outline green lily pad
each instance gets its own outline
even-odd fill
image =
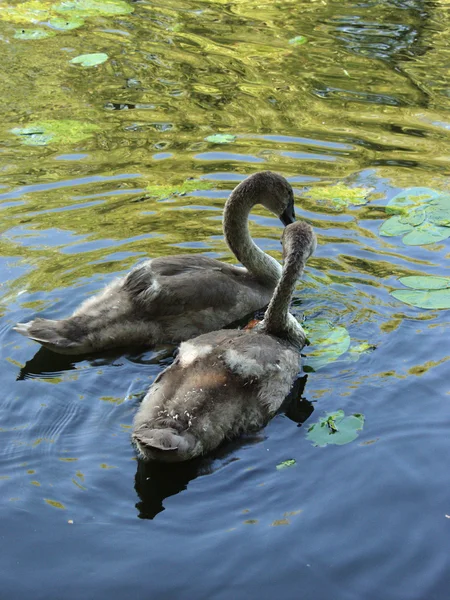
[[[362,342],[362,343],[354,345],[350,347],[348,352],[350,361],[354,362],[358,361],[361,356],[368,353],[372,352],[375,348],[375,346],[370,344],[366,342]]]
[[[389,201],[386,207],[386,212],[389,214],[407,214],[411,207],[421,206],[427,203],[432,199],[440,195],[440,192],[437,191],[430,188],[422,188],[418,187],[416,188],[410,188],[401,192]]]
[[[34,146],[46,145],[51,142],[58,143],[76,143],[89,137],[100,128],[98,125],[70,120],[49,120],[30,124],[27,127],[15,128],[10,131],[15,135],[20,136],[22,143]]]
[[[73,64],[79,64],[84,67],[91,67],[99,65],[107,61],[109,57],[106,53],[93,53],[91,54],[86,54],[80,55],[74,58],[70,62]]]
[[[450,194],[442,194],[434,200],[432,200],[427,208],[427,214],[430,221],[436,225],[443,226],[450,226]]]
[[[399,216],[397,215],[386,220],[381,226],[379,230],[379,234],[383,236],[387,236],[391,237],[396,236],[403,235],[413,230],[413,226],[409,224],[402,223]]]
[[[319,202],[323,202],[331,205],[339,209],[352,205],[358,206],[367,204],[367,197],[372,190],[370,188],[358,187],[349,187],[343,184],[338,184],[331,186],[318,186],[312,187],[303,195]]]
[[[399,278],[400,282],[407,287],[418,290],[438,290],[448,288],[450,288],[450,278],[443,277],[437,276],[406,276]]]
[[[63,14],[67,12],[71,12],[75,15],[83,17],[88,16],[103,15],[101,16],[119,15],[123,15],[132,13],[134,9],[131,5],[123,0],[63,0],[63,1],[52,6],[53,10],[58,13]]]
[[[150,185],[146,188],[150,195],[160,200],[168,198],[175,195],[181,195],[195,191],[211,189],[213,185],[210,181],[202,180],[189,179],[184,182],[177,185]]]
[[[314,446],[325,446],[330,444],[341,445],[349,443],[357,438],[364,425],[364,416],[361,414],[354,414],[346,417],[343,409],[332,413],[328,413],[325,417],[319,419],[318,423],[313,424],[308,428],[307,439],[313,442]]]
[[[430,188],[411,188],[400,193],[389,202],[386,208],[386,213],[395,215],[383,223],[379,230],[380,235],[387,236],[403,235],[402,241],[406,245],[426,245],[442,241],[450,237],[450,194],[442,193]]]
[[[413,227],[419,226],[425,221],[426,217],[426,211],[424,207],[421,206],[411,210],[411,212],[399,216],[399,222],[403,224],[407,224]]]
[[[82,18],[78,17],[68,16],[67,18],[61,17],[54,17],[49,20],[49,26],[55,29],[63,31],[69,31],[83,26],[85,22]]]
[[[405,245],[426,245],[442,241],[450,237],[450,228],[438,226],[430,222],[425,222],[418,226],[404,236],[402,240]]]
[[[305,36],[300,35],[294,37],[289,40],[289,44],[298,46],[301,45],[305,44],[308,40]]]
[[[296,464],[296,460],[294,459],[290,459],[286,460],[277,465],[276,468],[278,470],[282,470],[293,466]]]
[[[236,140],[236,136],[231,134],[215,134],[209,136],[205,138],[205,141],[207,141],[211,143],[220,144],[225,144],[234,142]]]
[[[0,6],[0,19],[15,23],[33,23],[46,21],[51,15],[51,7],[48,2],[41,0],[32,0],[14,5],[16,6],[6,5]]]
[[[413,290],[409,289],[392,291],[391,295],[395,298],[409,305],[425,309],[450,309],[450,288],[444,288],[446,289],[434,290]]]
[[[51,28],[47,35],[40,33],[16,32],[15,39],[41,39],[54,35],[58,31],[68,31],[82,26],[85,18],[92,16],[106,16],[123,15],[131,13],[135,10],[132,5],[124,0],[70,0],[52,3],[51,0],[29,0],[13,5],[5,5],[0,2],[0,20],[23,24],[41,24]]]
[[[306,323],[304,326],[308,339],[313,350],[307,350],[307,355],[304,364],[304,371],[312,370],[316,371],[337,359],[349,349],[350,343],[350,337],[346,328],[342,326],[336,326],[324,319],[316,319]]]
[[[52,31],[47,29],[22,29],[20,30],[16,30],[14,37],[15,39],[28,40],[36,40],[48,38],[53,36],[56,34]]]

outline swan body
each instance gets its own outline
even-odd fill
[[[301,326],[287,310],[296,282],[307,260],[317,246],[313,229],[305,223],[299,222],[285,228],[283,249],[285,258],[283,273],[262,322],[252,330],[224,330],[211,332],[182,343],[175,361],[154,380],[134,419],[132,438],[141,458],[171,462],[187,460],[212,450],[225,440],[262,427],[276,412],[289,392],[298,374],[300,363],[300,351],[305,343],[305,335]]]
[[[127,275],[114,281],[101,292],[80,305],[71,317],[62,320],[36,319],[27,323],[17,323],[15,330],[57,352],[65,354],[79,354],[127,345],[155,345],[161,343],[177,343],[203,333],[221,328],[267,305],[281,274],[281,267],[278,262],[258,248],[251,239],[248,229],[248,216],[252,207],[259,203],[278,216],[285,226],[295,221],[292,187],[281,175],[267,171],[249,176],[235,188],[227,201],[224,211],[224,235],[229,247],[244,267],[232,266],[204,256],[180,255],[150,259],[139,265]]]

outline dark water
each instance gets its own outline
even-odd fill
[[[182,599],[441,600],[448,598],[450,581],[449,386],[448,312],[409,307],[390,296],[399,276],[410,274],[448,275],[449,241],[421,247],[377,235],[387,201],[403,188],[419,185],[447,191],[450,157],[449,4],[443,1],[325,1],[280,2],[175,0],[155,3],[144,0],[128,15],[89,17],[82,27],[41,40],[16,40],[14,30],[32,26],[0,12],[2,100],[0,133],[1,213],[0,266],[1,362],[1,599]],[[365,427],[356,441],[343,446],[314,447],[306,438],[306,428],[281,413],[259,434],[227,446],[211,457],[174,468],[138,464],[129,440],[132,418],[148,385],[170,360],[170,348],[109,354],[77,360],[57,356],[11,331],[12,324],[40,315],[57,318],[67,315],[85,298],[144,257],[197,251],[232,262],[221,235],[221,209],[229,192],[247,173],[270,168],[286,175],[296,188],[297,213],[315,226],[320,245],[295,296],[295,314],[324,317],[347,328],[353,341],[367,341],[377,348],[354,362],[343,359],[307,376],[303,415],[308,424],[332,410],[365,414]],[[45,145],[30,145],[9,130],[37,122],[67,119],[99,127],[84,139],[54,139]],[[336,183],[370,188],[369,204],[340,210],[302,195],[307,189]],[[261,246],[280,258],[278,220],[257,210],[250,230]],[[146,192],[146,186],[178,186],[191,177],[210,181],[210,189],[162,200]],[[75,55],[105,51],[110,59],[99,67],[85,68],[69,64]],[[216,132],[238,136],[232,143],[217,145],[204,140]],[[297,466],[279,471],[277,464],[295,458]],[[288,44],[298,34],[308,38],[304,45]]]

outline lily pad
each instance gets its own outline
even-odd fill
[[[399,281],[410,289],[402,289],[394,290],[390,293],[393,297],[409,305],[425,309],[450,309],[450,278],[431,276],[407,276],[400,278]]]
[[[330,444],[339,445],[347,444],[357,438],[364,425],[364,416],[361,414],[356,414],[345,416],[343,409],[335,412],[330,413],[319,419],[318,423],[313,424],[308,428],[307,439],[313,442],[314,446],[325,446]]]
[[[442,241],[450,237],[450,227],[442,227],[429,222],[426,222],[414,228],[401,239],[405,245],[426,245]]]
[[[294,37],[289,40],[289,44],[298,46],[301,45],[305,44],[308,40],[305,36],[300,35]]]
[[[349,349],[350,343],[350,337],[346,328],[342,326],[336,326],[324,319],[316,319],[306,323],[304,326],[310,344],[314,350],[308,352],[304,364],[304,371],[312,370],[316,371],[337,359]]]
[[[14,37],[15,39],[28,40],[38,40],[48,38],[53,36],[56,34],[52,31],[47,29],[22,29],[20,30],[16,30]]]
[[[448,288],[450,288],[450,278],[443,277],[437,276],[406,276],[399,278],[400,282],[407,287],[418,290],[438,290]]]
[[[311,187],[304,195],[316,201],[329,204],[339,209],[342,209],[350,205],[358,206],[367,204],[367,197],[372,190],[370,188],[358,187],[349,187],[343,184],[338,184],[333,186],[321,186]]]
[[[278,470],[282,470],[293,466],[296,464],[296,460],[294,459],[290,459],[286,460],[277,465],[276,468]]]
[[[410,188],[401,192],[389,201],[386,207],[386,212],[389,214],[408,214],[408,212],[412,207],[419,206],[426,204],[432,199],[440,195],[440,192],[437,191],[430,188],[422,188],[419,187],[415,188]]]
[[[146,188],[150,195],[160,200],[168,198],[175,195],[183,195],[195,191],[211,189],[213,185],[210,181],[202,180],[189,179],[184,182],[177,185],[150,185]]]
[[[413,230],[413,226],[409,224],[402,223],[399,216],[396,215],[391,217],[382,224],[379,230],[380,235],[392,237],[406,234]]]
[[[50,19],[48,23],[51,28],[58,30],[65,31],[69,31],[83,26],[85,22],[82,18],[78,17],[68,16],[67,18],[61,17],[54,17]]]
[[[33,23],[46,21],[51,15],[51,11],[52,9],[48,2],[41,0],[31,0],[15,5],[16,6],[6,5],[0,6],[0,19],[15,23]]]
[[[430,188],[411,188],[400,193],[389,202],[386,208],[386,213],[395,215],[382,224],[379,230],[380,235],[387,236],[403,235],[402,241],[406,245],[426,245],[442,241],[450,237],[450,194],[442,193]]]
[[[404,290],[395,290],[390,293],[395,298],[409,305],[425,309],[450,309],[450,288],[439,290],[412,290],[408,289]]]
[[[89,137],[100,128],[98,125],[70,120],[49,120],[30,124],[27,127],[15,128],[10,131],[15,135],[20,136],[22,143],[28,145],[37,146],[46,145],[51,142],[60,143],[76,143]]]
[[[375,346],[370,344],[366,342],[362,342],[362,343],[354,345],[350,347],[348,352],[350,361],[355,362],[359,360],[362,355],[368,354],[374,350]]]
[[[104,16],[117,15],[123,15],[132,13],[134,9],[131,5],[123,0],[65,0],[52,6],[53,10],[58,13],[63,14],[67,12],[71,12],[75,15],[80,16],[91,16],[100,15]]]
[[[231,134],[215,134],[209,136],[205,138],[205,140],[211,143],[220,144],[225,144],[234,142],[236,140],[236,136]]]
[[[107,61],[109,57],[106,53],[93,53],[91,54],[86,54],[80,55],[74,58],[70,62],[73,64],[78,64],[84,67],[91,67],[99,65]]]

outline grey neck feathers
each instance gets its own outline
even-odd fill
[[[224,211],[224,221],[223,226],[225,239],[227,244],[236,257],[246,268],[250,273],[263,283],[275,286],[279,280],[282,272],[281,265],[272,257],[263,252],[253,241],[250,235],[248,227],[248,219],[251,209],[258,201],[238,191],[234,190],[227,202]]]
[[[305,263],[303,255],[301,251],[293,251],[286,257],[282,275],[267,309],[262,324],[264,332],[296,341],[299,335],[303,345],[304,343],[304,334],[302,329],[295,319],[289,312],[289,306],[298,278],[302,275]]]

